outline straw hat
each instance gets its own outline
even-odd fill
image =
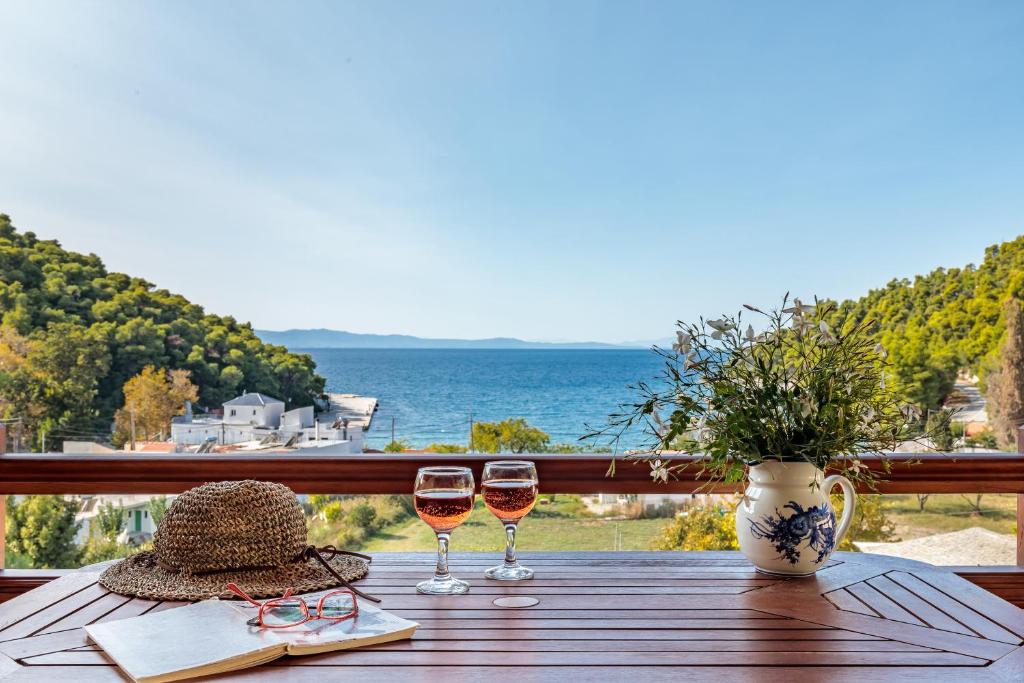
[[[307,531],[303,512],[293,492],[282,484],[247,480],[208,483],[183,493],[171,504],[154,535],[154,549],[136,554],[109,567],[99,578],[100,584],[116,593],[153,599],[194,601],[215,597],[234,598],[224,587],[232,581],[254,598],[278,597],[289,587],[300,593],[325,589],[363,578],[368,572],[368,563],[359,557],[325,548],[320,554],[307,543]]]

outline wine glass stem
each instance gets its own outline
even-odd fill
[[[505,524],[506,536],[505,567],[518,566],[516,550],[516,533],[517,525],[513,523]]]
[[[448,552],[450,533],[444,532],[437,532],[438,548],[437,561],[434,580],[445,581],[451,578],[448,567]]]

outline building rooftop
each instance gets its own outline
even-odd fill
[[[284,404],[282,400],[257,392],[245,393],[238,397],[224,403],[225,406],[265,406],[268,404],[275,403]]]

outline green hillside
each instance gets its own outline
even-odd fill
[[[307,404],[324,390],[324,379],[316,374],[311,356],[289,353],[284,347],[264,344],[249,325],[229,317],[210,314],[181,296],[156,287],[143,279],[107,271],[99,257],[66,251],[56,240],[39,240],[34,233],[17,231],[6,214],[0,216],[0,416],[25,418],[30,442],[36,442],[44,429],[51,444],[79,434],[107,433],[115,410],[122,406],[122,384],[147,365],[190,371],[202,405],[215,406],[244,390],[264,392],[284,399],[290,406]]]
[[[939,268],[928,274],[909,279],[894,279],[881,289],[870,291],[865,297],[840,303],[833,323],[844,324],[869,319],[877,321],[878,338],[889,352],[897,386],[909,401],[926,408],[937,408],[951,390],[957,371],[962,368],[972,370],[983,378],[998,360],[998,348],[1005,329],[1001,304],[1009,297],[1024,298],[1024,235],[1012,241],[989,247],[981,264],[955,268]]]
[[[129,275],[108,272],[98,256],[68,252],[55,240],[40,240],[33,233],[16,231],[7,215],[0,216],[0,416],[25,418],[30,444],[45,429],[54,444],[64,436],[108,431],[115,410],[121,407],[123,383],[147,365],[190,371],[192,381],[199,387],[201,404],[215,406],[244,389],[279,396],[291,406],[307,404],[325,388],[310,355],[289,353],[285,347],[262,343],[249,324],[209,313],[181,296]],[[927,408],[937,408],[950,391],[957,371],[967,367],[983,377],[996,361],[1004,327],[1002,304],[1009,297],[1024,298],[1024,236],[987,249],[981,265],[939,269],[913,279],[897,279],[861,298],[840,303],[831,322],[838,326],[867,319],[876,321],[878,338],[889,351],[894,382],[909,401]]]

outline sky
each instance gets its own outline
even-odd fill
[[[668,337],[676,320],[773,303],[788,290],[803,296],[856,297],[893,279],[981,260],[986,246],[1024,234],[1024,7],[1020,2],[559,2],[14,2],[0,0],[0,208],[18,227],[103,258],[109,268],[144,277],[208,308],[266,329],[311,328],[463,338],[506,336],[543,340],[641,340]]]

